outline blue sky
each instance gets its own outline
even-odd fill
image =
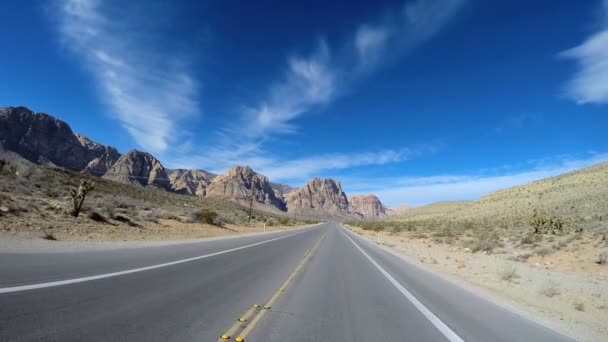
[[[3,1],[0,10],[6,14],[1,22],[0,106],[24,105],[35,111],[47,112],[68,122],[75,131],[124,152],[136,148],[153,153],[169,168],[184,167],[223,172],[235,164],[247,165],[277,181],[299,186],[314,176],[339,178],[348,194],[375,193],[390,207],[401,204],[418,205],[442,200],[475,199],[488,192],[608,160],[608,106],[608,1],[505,0],[501,1],[461,0],[365,1],[241,1],[227,0],[193,1],[148,1],[131,6],[119,1],[59,0],[55,1]]]

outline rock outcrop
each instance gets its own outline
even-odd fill
[[[413,209],[404,204],[396,208],[387,208],[387,210],[386,211],[388,216],[396,216],[396,217],[405,215]]]
[[[383,218],[387,216],[386,209],[380,201],[378,197],[374,195],[361,195],[357,196],[349,196],[349,210],[350,212],[360,216],[365,219],[370,219]]]
[[[99,144],[92,141],[86,137],[79,134],[74,134],[82,146],[93,152],[99,156],[88,162],[88,163],[82,171],[97,176],[101,176],[107,172],[111,167],[120,157],[120,155],[116,149],[116,148]]]
[[[280,198],[280,199],[284,200],[284,196],[288,193],[296,189],[286,184],[274,183],[271,182],[270,185],[273,190],[274,190],[276,197]]]
[[[169,171],[169,177],[172,190],[179,193],[200,196],[205,196],[207,187],[209,186],[211,182],[217,175],[203,170],[197,170],[178,169]]]
[[[171,191],[171,187],[166,170],[158,160],[150,154],[136,150],[133,150],[121,156],[118,160],[103,176],[103,178],[127,184],[147,187],[149,186]]]
[[[87,143],[83,144],[73,132],[68,124],[47,114],[41,113],[35,113],[24,107],[2,107],[0,111],[0,142],[6,150],[13,151],[31,162],[39,164],[51,164],[72,170],[81,171],[94,159],[101,158],[104,153],[108,152],[105,146],[94,143],[87,139]]]
[[[268,180],[268,178],[255,172],[249,166],[237,166],[229,170],[226,174],[215,177],[206,189],[207,196],[212,196],[228,198],[241,203],[246,203],[252,195],[254,202],[274,207],[281,210],[286,210],[283,201],[277,197]]]
[[[325,216],[348,216],[349,203],[347,197],[342,190],[340,182],[332,179],[324,179],[314,178],[309,183],[302,187],[294,190],[285,195],[285,200],[288,212],[294,212],[301,215],[318,217]]]

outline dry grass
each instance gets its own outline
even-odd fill
[[[266,221],[278,226],[279,221],[285,221],[290,225],[298,225],[315,222],[302,217],[296,223],[284,213],[262,208],[253,208],[251,223],[248,219],[250,209],[228,200],[184,195],[123,184],[87,175],[49,167],[36,166],[17,157],[8,155],[12,157],[0,172],[0,231],[16,233],[39,233],[46,231],[54,235],[59,234],[62,239],[83,236],[103,239],[109,235],[128,239],[134,236],[145,236],[154,238],[155,234],[171,234],[170,230],[176,225],[181,237],[200,236],[200,227],[210,224],[223,227],[232,226],[261,226]],[[82,180],[95,181],[95,188],[87,196],[82,207],[81,215],[74,217],[69,215],[72,205],[69,189],[78,186]],[[199,219],[192,220],[194,213],[198,213]],[[9,167],[14,165],[18,172]],[[0,159],[7,157],[6,152]]]
[[[557,284],[553,282],[547,282],[539,289],[538,293],[546,297],[551,298],[561,294],[561,292]]]
[[[512,255],[511,259],[526,262],[533,254],[544,259],[560,251],[567,251],[573,248],[592,248],[597,251],[597,259],[585,261],[601,264],[606,262],[606,252],[601,250],[604,246],[608,246],[606,235],[608,228],[608,163],[603,163],[589,168],[520,186],[491,193],[475,202],[443,202],[411,209],[404,215],[374,222],[355,221],[347,223],[368,230],[397,233],[405,236],[419,238],[434,237],[430,242],[437,244],[456,244],[475,253],[506,253]],[[591,235],[599,237],[592,246],[581,247],[582,237]]]

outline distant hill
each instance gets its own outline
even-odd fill
[[[601,221],[608,219],[608,163],[602,163],[576,171],[491,193],[473,202],[447,202],[437,203],[415,208],[395,219],[405,221],[419,221],[440,220],[444,222],[454,221],[487,222],[491,224],[505,227],[509,226],[526,225],[534,210],[544,216],[561,218],[570,224],[583,224],[587,227],[599,226]]]

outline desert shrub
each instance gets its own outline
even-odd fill
[[[525,262],[534,254],[530,253],[522,253],[514,255],[508,258],[511,260],[519,262]]]
[[[134,222],[127,216],[120,214],[115,214],[113,217],[114,220],[125,223],[132,227],[140,227],[142,226]]]
[[[45,191],[46,196],[47,196],[51,198],[58,198],[62,196],[63,196],[64,192],[62,188],[58,186],[54,186],[52,187],[48,187]]]
[[[134,205],[124,201],[118,200],[116,200],[113,207],[126,209],[130,208],[134,208]]]
[[[560,218],[552,216],[547,216],[543,214],[536,210],[535,209],[528,223],[532,226],[534,234],[548,234],[546,233],[558,234],[563,233],[564,229],[564,221]]]
[[[546,282],[539,290],[539,294],[540,294],[549,298],[551,298],[560,294],[561,293],[556,283],[552,282]]]
[[[145,211],[143,214],[143,219],[148,222],[159,223],[160,214],[156,211],[152,210],[153,211]]]
[[[549,255],[552,254],[553,250],[549,248],[541,248],[537,250],[536,249],[536,254],[541,257],[544,257]]]
[[[216,221],[218,214],[214,211],[206,209],[202,209],[199,213],[199,217],[202,222],[213,225],[218,223]]]
[[[515,267],[509,267],[511,268],[506,268],[502,270],[499,272],[499,276],[501,280],[510,282],[511,281],[516,278],[520,278]]]
[[[604,251],[604,252],[599,253],[598,258],[598,259],[596,262],[597,264],[602,265],[606,264],[608,261],[608,253]]]
[[[57,239],[55,235],[51,232],[47,231],[44,231],[43,234],[42,238],[46,240],[52,241],[56,241]]]
[[[278,221],[280,225],[289,225],[290,223],[290,222],[289,218],[283,217],[279,218],[278,217]]]
[[[496,248],[501,246],[498,235],[495,231],[481,230],[476,239],[470,240],[465,243],[465,246],[469,248],[473,252],[485,252],[490,253]]]
[[[266,222],[266,225],[269,226],[276,226],[278,222],[277,223],[277,219],[273,218],[269,218]]]
[[[190,213],[189,222],[198,222],[213,225],[221,226],[221,222],[218,219],[218,213],[212,210],[208,209],[199,209],[201,210],[196,210]]]
[[[575,301],[573,304],[574,309],[578,311],[585,311],[585,307],[584,303],[579,301]]]
[[[102,215],[96,211],[91,211],[88,215],[88,217],[92,220],[99,222],[105,223],[109,223],[107,219]]]
[[[533,244],[535,241],[535,239],[533,235],[531,234],[525,234],[522,238],[521,240],[521,244]]]
[[[226,214],[220,214],[212,221],[214,222],[213,224],[222,227],[220,226],[224,226],[226,224],[233,224],[236,222],[234,217]]]
[[[447,226],[441,227],[438,231],[433,234],[433,236],[438,237],[440,237],[453,238],[455,235],[454,231],[449,227]]]

